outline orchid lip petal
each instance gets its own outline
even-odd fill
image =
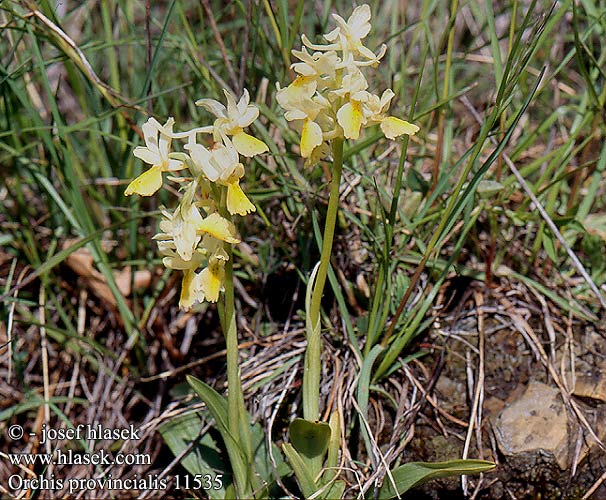
[[[323,140],[323,136],[321,128],[318,124],[308,119],[304,124],[302,129],[300,145],[301,151],[301,156],[304,158],[308,158],[316,147],[322,144]]]
[[[227,201],[227,209],[232,214],[247,215],[248,213],[256,211],[256,207],[252,204],[239,185],[238,181],[228,184]]]
[[[242,155],[249,158],[268,151],[268,146],[262,141],[251,135],[241,132],[233,136],[233,144],[237,151]]]
[[[125,191],[125,195],[128,196],[135,193],[144,196],[151,196],[161,188],[162,184],[162,169],[158,166],[153,166],[130,182]]]
[[[384,134],[387,138],[392,140],[401,135],[405,134],[409,135],[413,135],[419,131],[419,127],[406,121],[400,119],[395,117],[390,116],[383,119],[380,124],[380,127]]]

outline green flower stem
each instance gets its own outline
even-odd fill
[[[225,265],[225,306],[224,317],[226,322],[225,327],[227,372],[228,384],[228,425],[230,432],[236,439],[239,435],[239,400],[243,397],[240,380],[238,357],[238,347],[237,330],[235,322],[234,294],[233,277],[233,267],[231,247],[226,245],[229,258]]]
[[[235,320],[233,273],[233,252],[230,244],[224,244],[228,259],[224,267],[225,271],[224,284],[223,323],[222,325],[226,342],[226,354],[228,389],[228,428],[234,439],[238,440],[239,436],[239,401],[243,399],[239,370],[238,355],[238,345],[237,330]],[[231,221],[231,217],[227,209],[227,190],[223,188],[220,195],[220,206],[219,211],[221,215]]]
[[[303,401],[304,419],[313,421],[319,419],[319,403],[321,360],[321,340],[320,317],[321,302],[330,261],[339,202],[339,195],[343,158],[343,139],[334,139],[332,145],[333,161],[332,176],[329,199],[323,238],[320,263],[313,288],[310,310],[308,312],[309,320],[307,328],[307,338],[308,344],[305,357],[305,367],[303,379]]]
[[[224,244],[228,259],[225,264],[223,318],[223,325],[226,344],[226,354],[228,389],[228,426],[229,432],[240,446],[245,457],[249,473],[245,484],[237,484],[236,486],[241,495],[250,496],[251,488],[255,482],[252,477],[253,461],[252,443],[250,433],[250,424],[247,420],[247,413],[245,407],[240,375],[239,362],[238,338],[235,311],[233,268],[233,252],[231,244]],[[222,191],[220,211],[224,217],[231,221],[231,217],[226,208],[226,190]]]

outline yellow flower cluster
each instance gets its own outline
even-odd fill
[[[175,172],[188,168],[190,176],[171,179],[181,183],[183,194],[177,207],[173,212],[164,209],[159,233],[155,237],[165,266],[183,271],[182,287],[179,305],[186,310],[196,302],[216,302],[223,288],[226,262],[230,258],[224,244],[240,243],[231,215],[245,215],[256,210],[238,183],[245,172],[239,156],[251,157],[269,150],[264,142],[244,132],[258,117],[260,111],[251,103],[246,89],[238,102],[228,91],[224,91],[228,106],[211,99],[203,99],[195,103],[211,112],[216,118],[213,125],[178,133],[173,132],[174,119],[170,118],[163,126],[152,117],[142,127],[146,147],[136,147],[133,154],[152,166],[128,185],[124,195],[137,194],[150,197],[163,186],[163,172]],[[213,145],[209,148],[196,142],[197,133],[213,134]],[[184,148],[188,153],[170,151],[173,139],[186,139]]]
[[[298,76],[288,87],[278,88],[277,101],[285,111],[285,118],[293,123],[300,133],[300,152],[308,164],[313,164],[329,154],[328,141],[337,138],[358,139],[362,129],[378,123],[386,138],[393,139],[403,134],[413,135],[419,130],[418,126],[387,114],[394,92],[390,89],[385,90],[380,97],[367,91],[369,86],[361,68],[377,65],[387,50],[384,44],[376,55],[361,42],[370,32],[371,9],[367,4],[356,7],[347,22],[340,15],[333,14],[337,27],[323,37],[330,43],[326,45],[312,44],[304,34],[302,40],[304,46],[300,51],[292,50],[293,55],[301,61],[291,65]]]

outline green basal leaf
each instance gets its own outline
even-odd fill
[[[314,499],[333,500],[341,499],[345,490],[346,484],[343,480],[336,480],[323,488]]]
[[[221,459],[219,448],[208,432],[200,437],[200,431],[202,424],[202,419],[198,412],[192,412],[174,418],[160,427],[159,431],[164,440],[175,456],[179,455],[190,446],[193,441],[198,441],[190,452],[180,460],[180,464],[192,475],[209,475],[214,476],[217,471],[224,473],[224,484],[231,483],[231,475]],[[206,492],[212,500],[218,500],[226,498],[226,492],[223,487],[218,490],[211,488]],[[225,478],[226,474],[229,475],[229,480]]]
[[[224,397],[215,391],[212,387],[196,378],[191,376],[187,376],[187,380],[189,384],[194,390],[200,398],[206,405],[212,416],[215,420],[219,431],[222,433],[228,429],[227,402]]]
[[[318,457],[322,457],[327,450],[331,435],[331,430],[328,423],[316,421],[314,422],[299,418],[296,418],[289,426],[290,439],[297,452],[307,458],[312,459]]]
[[[227,449],[233,473],[236,483],[236,487],[241,491],[247,491],[249,482],[248,477],[252,472],[250,468],[251,464],[246,463],[245,455],[239,444],[237,436],[233,436],[229,431],[228,422],[228,415],[227,400],[208,385],[192,376],[187,376],[187,381],[207,407],[216,422],[217,427],[223,439]]]
[[[391,471],[391,475],[397,489],[397,493],[390,478],[386,476],[380,489],[378,499],[385,500],[393,498],[404,493],[412,488],[430,480],[454,476],[465,475],[490,471],[497,466],[492,462],[481,460],[453,460],[453,461],[429,463],[419,462],[413,462],[407,463]]]
[[[326,468],[330,469],[334,468],[336,469],[338,465],[338,453],[340,448],[341,432],[341,423],[339,414],[337,411],[333,411],[329,419],[329,424],[331,431],[326,462]],[[332,471],[328,471],[329,475]],[[332,474],[336,475],[336,471]]]
[[[318,488],[312,475],[304,460],[290,443],[283,443],[283,451],[290,463],[297,479],[300,488],[305,498],[311,497],[318,489]]]
[[[263,427],[258,422],[251,427],[251,434],[254,457],[255,465],[255,470],[259,476],[265,483],[269,484],[273,483],[275,479],[273,474],[273,470],[266,437]],[[275,467],[279,477],[287,475],[291,470],[284,460],[281,450],[273,443],[271,443],[273,457],[275,462]]]
[[[226,489],[224,500],[237,500],[238,498],[236,494],[234,485],[232,482]]]

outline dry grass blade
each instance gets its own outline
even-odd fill
[[[485,336],[484,318],[483,307],[484,299],[482,293],[475,291],[474,294],[478,318],[478,343],[479,361],[477,369],[477,374],[472,406],[463,452],[462,458],[467,460],[472,436],[474,430],[479,430],[482,424],[481,413],[484,392]],[[468,495],[467,476],[462,476],[461,479],[464,495]],[[478,446],[481,450],[481,443],[479,440]]]
[[[99,78],[86,57],[75,42],[58,26],[54,23],[38,9],[36,4],[27,0],[27,4],[31,10],[31,14],[41,21],[48,30],[46,32],[70,58],[113,107],[118,107],[126,105],[127,100]],[[129,106],[144,112],[144,110],[137,105],[129,104]]]

